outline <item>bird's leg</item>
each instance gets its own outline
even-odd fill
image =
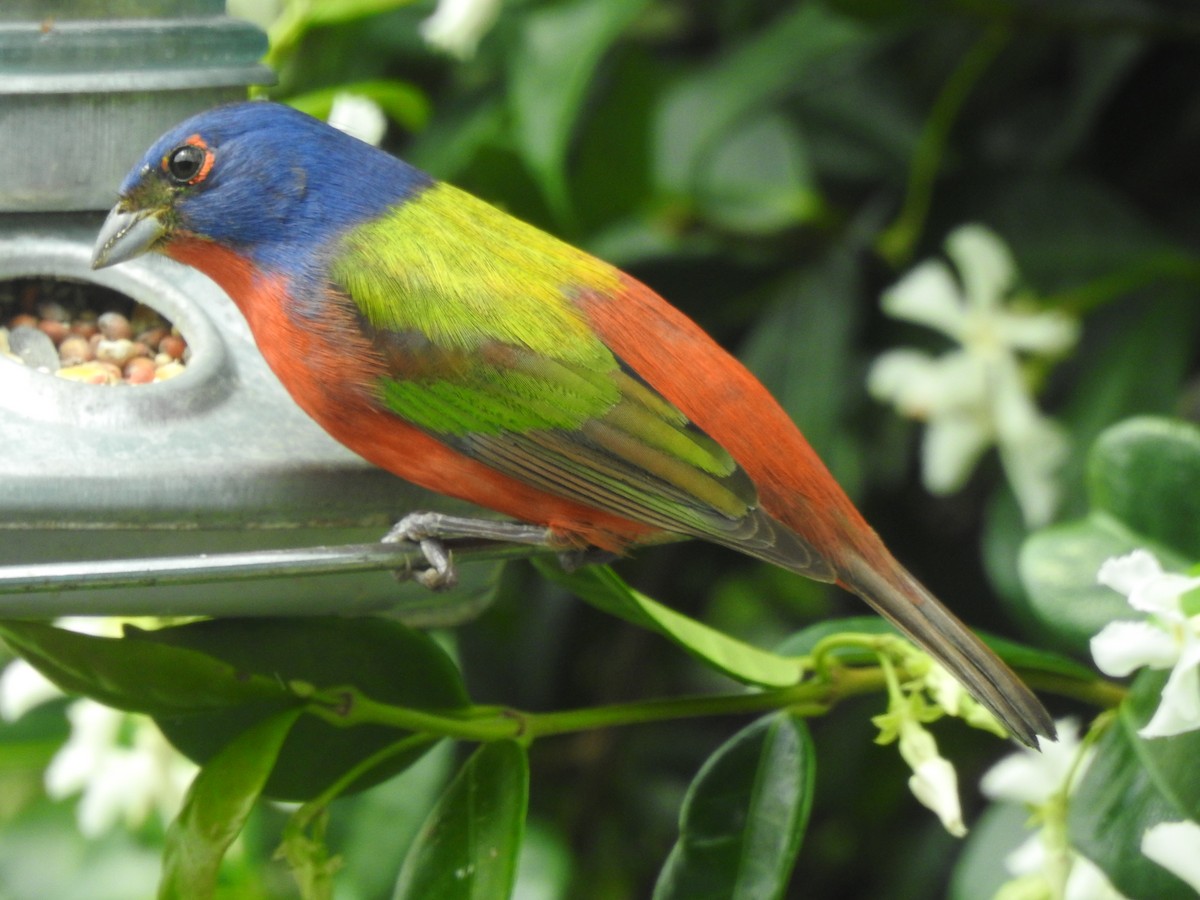
[[[430,590],[441,590],[453,587],[457,580],[452,555],[443,542],[449,539],[471,539],[552,547],[558,544],[549,528],[521,523],[453,516],[432,512],[418,512],[405,515],[381,540],[388,543],[411,542],[419,545],[427,563],[427,567],[415,572],[410,569],[397,572],[397,576],[403,578],[412,577]]]

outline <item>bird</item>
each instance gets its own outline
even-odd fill
[[[247,100],[202,111],[161,136],[127,175],[97,238],[91,264],[100,269],[153,250],[208,275],[238,306],[267,362],[296,403],[334,438],[367,460],[417,485],[500,513],[512,522],[418,514],[403,519],[388,537],[419,541],[436,574],[448,575],[440,537],[466,535],[514,539],[618,555],[663,541],[694,537],[855,593],[951,672],[1015,739],[1031,747],[1056,732],[1048,712],[1021,679],[894,557],[829,472],[793,421],[756,377],[691,319],[631,275],[464,191],[285,104]]]

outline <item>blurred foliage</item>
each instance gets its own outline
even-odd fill
[[[1034,0],[510,0],[472,58],[456,61],[427,47],[418,28],[433,7],[385,0],[288,0],[270,30],[279,82],[268,94],[321,115],[343,88],[377,99],[392,121],[385,146],[417,165],[618,264],[659,291],[745,360],[780,399],[898,556],[971,624],[1085,657],[1085,638],[1123,603],[1114,595],[1093,606],[1095,564],[1141,535],[1193,562],[1195,517],[1171,519],[1184,535],[1133,517],[1125,492],[1149,488],[1183,506],[1192,473],[1161,477],[1196,439],[1183,423],[1166,436],[1186,449],[1147,453],[1145,435],[1104,431],[1132,415],[1200,415],[1196,375],[1200,154],[1200,11],[1185,0],[1039,3]],[[473,885],[515,885],[517,898],[760,897],[754,885],[774,885],[787,897],[905,900],[944,894],[960,847],[907,792],[907,771],[893,750],[875,746],[869,715],[883,711],[878,693],[805,725],[783,713],[749,723],[744,714],[575,732],[542,740],[408,747],[398,778],[331,804],[328,820],[305,821],[341,859],[334,896],[362,900],[399,896],[500,896],[425,887],[454,874]],[[725,676],[787,664],[780,656],[736,657],[734,669],[698,664],[697,639],[639,591],[753,647],[774,647],[811,620],[861,610],[853,598],[714,547],[691,544],[648,549],[618,566],[630,585],[606,583],[607,612],[577,601],[523,563],[508,567],[490,611],[452,636],[465,687],[444,651],[406,632],[378,638],[426,659],[444,709],[464,698],[528,710],[573,710],[736,688]],[[1083,317],[1083,341],[1043,386],[1044,406],[1069,427],[1075,451],[1063,474],[1062,523],[1024,546],[1026,530],[994,458],[954,497],[932,498],[918,486],[917,431],[866,396],[866,367],[883,349],[928,338],[878,313],[879,293],[965,221],[986,224],[1004,238],[1039,302]],[[64,809],[36,802],[40,772],[64,729],[55,707],[5,729],[0,885],[3,896],[138,896],[163,835],[119,836],[91,846],[70,833]],[[178,828],[205,828],[205,796],[233,807],[268,777],[254,751],[216,740],[210,719],[178,723],[192,752],[214,761]],[[282,863],[270,861],[286,816],[261,804],[250,819],[218,878],[218,897],[293,897]],[[983,805],[973,786],[1001,745],[951,722],[936,729],[945,754],[957,763],[969,824]],[[971,866],[954,876],[958,896],[990,897],[1019,821],[972,837]],[[255,696],[256,680],[223,682],[219,704],[269,705],[242,721],[285,743],[290,703]],[[751,757],[768,783],[783,785],[772,836],[728,825],[737,815],[762,816],[773,799],[745,784]],[[222,643],[133,641],[145,658],[188,670],[196,661],[163,648],[202,649],[224,659]],[[354,641],[337,639],[307,654],[354,661]],[[1123,730],[1110,736],[1112,772],[1136,739]],[[57,854],[36,882],[25,846]],[[209,860],[179,860],[171,871],[215,877]],[[337,680],[324,661],[288,677]],[[750,804],[721,814],[724,787]],[[307,859],[313,886],[328,874],[320,856]],[[1064,588],[1061,559],[1084,546]],[[380,697],[402,702],[405,686],[395,682]],[[1060,698],[1054,712],[1088,709]]]
[[[1037,531],[1025,542],[1019,562],[1022,579],[1029,592],[1030,611],[1042,625],[1045,640],[1086,655],[1089,639],[1111,620],[1127,617],[1127,600],[1096,582],[1096,573],[1104,560],[1140,548],[1151,549],[1167,568],[1183,572],[1200,556],[1200,429],[1189,423],[1146,417],[1127,420],[1105,431],[1090,450],[1086,480],[1090,504],[1088,515]]]

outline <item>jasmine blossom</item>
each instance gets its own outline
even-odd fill
[[[884,294],[881,307],[888,315],[939,331],[958,345],[938,357],[915,349],[896,349],[880,355],[869,373],[868,388],[876,398],[893,404],[901,415],[927,423],[922,450],[922,477],[927,489],[936,494],[950,494],[964,484],[984,451],[994,444],[1028,526],[1043,524],[1051,519],[1060,497],[1056,474],[1070,450],[1064,428],[1038,410],[1024,362],[1029,357],[1053,358],[1067,352],[1078,339],[1078,322],[1063,313],[1023,308],[1014,292],[1018,273],[1007,248],[993,232],[976,224],[956,229],[946,240],[946,254],[954,263],[958,278],[942,260],[924,261]]]

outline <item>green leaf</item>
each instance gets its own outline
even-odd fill
[[[980,633],[980,638],[1010,666],[1022,672],[1062,676],[1089,682],[1097,680],[1096,672],[1066,656],[1037,647],[1033,647],[991,635]]]
[[[451,110],[439,110],[439,115],[431,119],[429,125],[406,147],[405,158],[412,164],[443,180],[470,181],[474,193],[503,204],[506,210],[511,209],[511,201],[504,202],[505,193],[491,186],[486,179],[475,182],[476,174],[470,168],[492,148],[505,142],[508,129],[507,108],[499,99],[487,96],[470,105]]]
[[[1051,174],[1042,171],[999,180],[984,195],[974,199],[972,207],[987,210],[986,220],[1008,243],[1017,260],[1022,276],[1043,295],[1060,291],[1069,298],[1084,285],[1111,278],[1113,274],[1170,251],[1172,244],[1123,194],[1103,182],[1083,176],[1078,170]],[[1128,323],[1133,326],[1139,318],[1155,319],[1157,311],[1141,303]]]
[[[390,118],[410,131],[420,131],[429,120],[430,106],[428,98],[421,90],[411,83],[393,80],[368,80],[347,83],[287,98],[287,104],[308,114],[324,120],[328,118],[336,98],[339,94],[351,94],[368,98],[377,103]]]
[[[536,175],[550,205],[560,217],[568,214],[569,208],[564,166],[570,139],[595,69],[611,44],[646,5],[646,0],[580,0],[542,8],[526,17],[521,39],[511,56],[510,97],[516,139],[526,162]]]
[[[289,692],[278,682],[194,650],[138,640],[128,636],[122,639],[91,636],[33,621],[0,620],[0,637],[16,652],[64,691],[83,695],[114,708],[154,715],[186,714],[263,701],[292,702]]]
[[[894,79],[894,72],[869,60],[823,83],[820,90],[803,92],[787,105],[797,111],[804,126],[805,143],[810,163],[823,183],[836,184],[882,180],[895,184],[894,179],[909,168],[913,151],[919,140],[928,112],[929,97],[912,95],[906,85]],[[880,225],[871,225],[862,237],[870,238]],[[874,216],[892,210],[877,210],[868,215]]]
[[[1107,33],[1098,32],[1085,36],[1081,34],[1077,49],[1078,66],[1053,131],[1044,136],[1040,146],[1030,148],[1037,154],[1039,171],[1060,171],[1071,155],[1085,149],[1086,143],[1093,135],[1099,121],[1109,107],[1115,93],[1121,89],[1134,66],[1143,60],[1146,52],[1146,44],[1127,33]]]
[[[819,4],[804,4],[782,15],[762,31],[707,68],[680,81],[663,98],[655,130],[657,186],[669,195],[691,196],[706,158],[741,125],[741,120],[799,86],[821,81],[821,69],[850,68],[874,42],[870,32],[850,20],[831,14]]]
[[[627,221],[629,217],[645,226],[658,225],[645,216],[647,201],[651,196],[649,126],[655,110],[658,95],[674,72],[662,55],[623,50],[610,55],[603,78],[603,89],[595,91],[578,123],[569,158],[570,183],[574,214],[584,249],[596,253],[595,241],[600,230]],[[602,255],[608,261],[621,266],[624,260]]]
[[[1185,390],[1194,355],[1193,337],[1200,325],[1200,308],[1189,289],[1141,291],[1124,299],[1118,306],[1097,311],[1088,317],[1088,332],[1097,335],[1081,345],[1073,362],[1079,373],[1063,415],[1080,447],[1094,445],[1104,430],[1131,416],[1170,415],[1177,407],[1181,390]],[[1064,467],[1062,476],[1079,485],[1091,481],[1090,455],[1074,454]],[[1121,282],[1120,273],[1112,279]],[[1152,357],[1154,365],[1145,364]]]
[[[916,7],[907,0],[827,0],[827,5],[836,10],[846,15],[866,19],[882,19],[894,17],[905,19],[915,15],[922,11],[921,7]]]
[[[680,818],[680,833],[655,886],[654,900],[766,900],[784,895],[811,809],[815,764],[814,750],[804,721],[783,712],[758,720],[730,739],[705,763],[685,796]]]
[[[297,4],[309,26],[327,26],[351,21],[376,15],[412,4],[416,0],[308,0],[303,4]]]
[[[343,800],[336,807],[340,854],[344,865],[337,875],[339,888],[349,896],[372,897],[387,897],[396,880],[396,864],[382,865],[381,860],[402,860],[424,820],[429,814],[454,772],[456,745],[450,741],[441,741],[428,754],[392,779],[354,797]]]
[[[1018,559],[1018,569],[1028,595],[1028,611],[1044,634],[1062,649],[1081,655],[1088,655],[1090,638],[1113,619],[1131,616],[1126,598],[1097,582],[1099,567],[1107,558],[1123,555],[1147,543],[1119,523],[1106,516],[1094,515],[1033,533],[1023,544]]]
[[[1005,857],[1030,837],[1028,809],[1019,804],[994,802],[990,804],[971,825],[969,834],[956,861],[946,900],[976,900],[995,897],[999,888],[1014,878],[1005,865]]]
[[[1021,549],[1017,568],[1028,595],[1028,612],[1062,648],[1087,655],[1090,638],[1113,619],[1132,617],[1125,597],[1096,582],[1101,563],[1141,547],[1152,550],[1167,569],[1185,570],[1200,554],[1200,431],[1190,424],[1144,416],[1118,424],[1103,432],[1091,450],[1088,462],[1088,492],[1093,508],[1087,517],[1041,530],[1028,537]]]
[[[528,763],[525,749],[512,741],[500,741],[482,745],[460,770],[428,818],[403,863],[394,894],[395,900],[435,898],[442,900],[497,900],[509,897],[513,887],[524,828],[528,799]]]
[[[724,137],[706,159],[697,180],[697,200],[700,212],[716,225],[729,230],[749,234],[768,234],[795,226],[815,216],[821,210],[821,202],[810,171],[799,130],[786,118],[773,112],[754,117]]]
[[[1137,533],[1168,547],[1191,560],[1200,560],[1200,428],[1189,422],[1149,417],[1138,417],[1119,423],[1103,433],[1093,447],[1089,458],[1088,475],[1089,495],[1093,509],[1104,511]]]
[[[1076,848],[1104,870],[1116,888],[1134,900],[1170,900],[1195,897],[1194,890],[1140,853],[1140,844],[1146,829],[1160,823],[1200,818],[1200,782],[1195,777],[1196,758],[1200,758],[1200,731],[1169,738],[1143,739],[1136,732],[1154,715],[1166,677],[1164,673],[1146,671],[1138,677],[1114,724],[1098,743],[1096,753],[1071,802],[1070,832]]]
[[[1200,820],[1200,780],[1195,777],[1196,762],[1200,757],[1200,731],[1192,731],[1170,738],[1143,739],[1137,736],[1139,760],[1151,775],[1156,787],[1187,819]],[[1168,676],[1166,672],[1147,671],[1135,678],[1122,712],[1122,723],[1133,735],[1150,721],[1161,702],[1161,694]]]
[[[768,687],[783,687],[796,684],[803,674],[797,662],[760,649],[738,640],[673,610],[631,588],[609,566],[586,566],[568,574],[550,560],[534,558],[534,565],[543,575],[599,609],[637,625],[659,633],[698,659],[728,676],[744,683]]]
[[[271,771],[282,744],[302,712],[298,708],[277,714],[258,723],[236,738],[208,761],[197,775],[186,796],[182,810],[167,832],[163,860],[163,874],[158,893],[160,900],[183,898],[201,900],[214,894],[220,864],[225,852],[241,831]]]
[[[307,617],[292,619],[235,619],[213,620],[142,634],[142,640],[186,646],[228,661],[239,670],[272,678],[283,685],[296,681],[321,689],[352,685],[372,700],[404,707],[429,710],[450,710],[465,707],[469,701],[459,671],[441,648],[426,635],[388,619]],[[407,732],[376,724],[339,728],[311,715],[296,723],[263,792],[280,799],[308,799],[320,793],[354,765],[406,736]],[[199,715],[155,717],[170,741],[191,758],[203,764],[236,735],[280,710],[280,704],[256,702]],[[427,747],[398,755],[354,783],[352,791],[364,789],[408,767],[426,751]]]

